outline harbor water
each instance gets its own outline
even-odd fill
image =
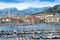
[[[60,30],[60,25],[55,23],[48,23],[50,24],[46,23],[39,23],[41,24],[37,24],[26,26],[16,26],[8,25],[4,25],[0,26],[0,30],[9,31],[17,30],[18,31],[23,31],[36,30],[46,30],[51,29],[56,30]],[[6,37],[2,38],[4,37],[0,38],[2,40],[48,40],[46,39],[36,39],[30,38],[33,34],[21,34],[20,36],[22,35],[27,37],[22,38],[24,37],[21,38],[21,37],[18,37],[19,35],[17,37],[13,37],[12,39],[12,37],[8,38],[4,38]],[[35,34],[33,35],[41,36],[44,36],[44,34]],[[48,39],[51,40],[60,40],[60,39]]]
[[[4,25],[0,26],[0,30],[8,31],[17,30],[23,31],[24,30],[38,30],[49,29],[53,29],[57,30],[55,29],[59,30],[60,28],[60,24],[50,23],[49,24],[45,23],[39,23],[41,24],[37,24],[26,26],[16,26],[8,25]]]

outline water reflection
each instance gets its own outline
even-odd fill
[[[3,25],[5,26],[0,26],[0,30],[8,31],[15,30],[22,30],[20,31],[27,30],[31,30],[35,29],[33,30],[44,29],[60,29],[60,25],[52,23],[46,24],[48,23],[41,23],[39,24],[27,26],[11,26]]]

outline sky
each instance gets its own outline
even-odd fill
[[[16,9],[21,10],[31,7],[35,7],[39,8],[44,7],[53,7],[55,5],[60,4],[60,0],[0,0],[0,9],[9,8],[18,8]]]

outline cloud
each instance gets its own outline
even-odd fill
[[[44,7],[48,7],[53,6],[57,4],[60,4],[58,3],[45,2],[33,2],[35,3],[31,2],[24,2],[22,3],[0,3],[0,9],[9,8],[15,7],[20,10],[21,10],[31,7],[40,7],[38,8]]]
[[[48,7],[53,6],[59,4],[60,4],[60,0],[52,0],[52,3],[51,0],[47,1],[49,0],[0,0],[0,9],[9,8],[15,7],[20,10],[25,9],[29,7]]]
[[[25,9],[29,7],[28,3],[16,3],[18,4],[14,3],[13,4],[11,3],[0,3],[0,9],[9,8],[15,7],[13,8],[17,7],[15,8],[22,10],[20,9]]]

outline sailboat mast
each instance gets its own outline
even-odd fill
[[[8,10],[8,17],[10,18],[11,17],[10,12],[10,10]]]

